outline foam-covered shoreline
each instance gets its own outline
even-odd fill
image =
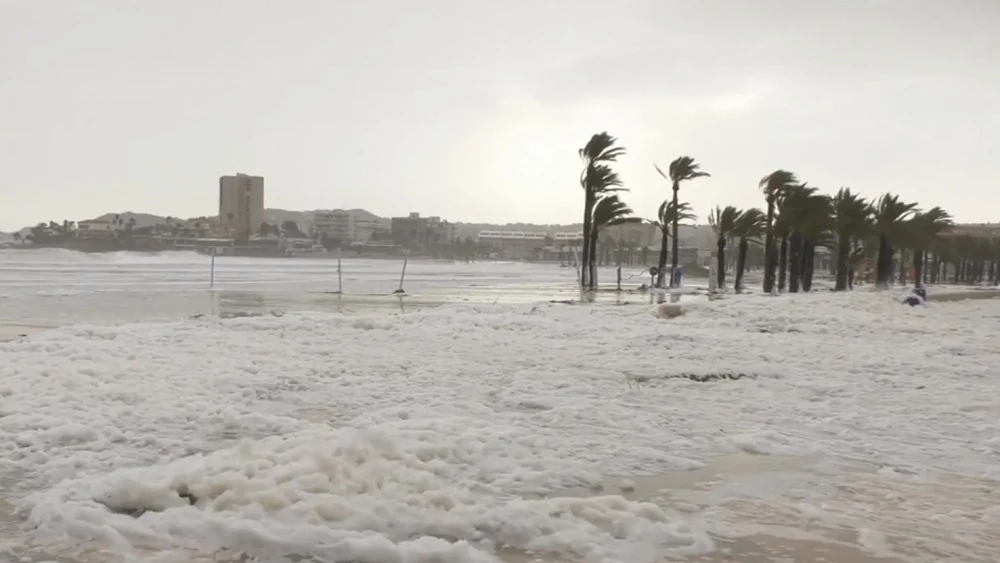
[[[876,506],[831,505],[836,461],[848,459],[887,469],[875,479],[933,480],[940,474],[999,480],[1000,412],[991,397],[997,385],[995,338],[982,327],[995,327],[1000,314],[998,301],[958,302],[926,307],[903,307],[898,292],[769,296],[747,295],[690,305],[683,316],[662,322],[646,307],[450,305],[405,315],[308,313],[237,319],[200,318],[159,324],[62,327],[0,346],[0,471],[17,476],[26,511],[39,539],[67,535],[84,545],[96,541],[122,555],[133,549],[281,551],[354,558],[363,561],[487,561],[493,545],[560,551],[583,560],[635,561],[654,553],[688,553],[712,548],[709,532],[739,531],[707,497],[679,508],[609,497],[532,500],[531,495],[598,483],[605,476],[690,470],[732,453],[820,456],[822,469],[791,492],[787,476],[761,476],[750,490],[729,490],[737,499],[766,490],[786,510],[806,510],[813,525],[837,523],[886,531],[946,526],[934,512],[916,507],[871,518],[864,514]],[[981,510],[962,519],[965,561],[987,546],[992,516]],[[672,373],[712,373],[745,372],[754,378],[710,383],[664,378]],[[641,390],[628,389],[625,374],[645,377]]]

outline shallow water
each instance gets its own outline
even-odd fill
[[[54,250],[0,250],[0,315],[0,341],[33,329],[70,324],[166,320],[201,315],[267,314],[272,311],[333,311],[349,313],[376,310],[412,311],[448,303],[490,303],[509,304],[581,300],[575,269],[548,263],[461,262],[417,260],[408,262],[404,278],[401,260],[343,259],[340,279],[336,260],[308,259],[217,258],[213,277],[210,256],[177,252],[150,255],[129,253],[85,254]],[[623,293],[614,291],[615,268],[601,268],[602,290],[587,298],[599,304],[650,303],[651,294],[633,291],[648,279],[639,267],[623,268]],[[394,295],[403,276],[404,296]],[[691,280],[689,287],[698,287],[700,280]]]

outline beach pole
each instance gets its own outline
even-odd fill
[[[407,257],[404,253],[404,261],[402,269],[399,287],[395,293],[404,293],[403,285],[408,261]]]
[[[214,288],[215,268],[216,251],[215,247],[212,247],[211,254],[211,258],[210,281],[210,288]]]
[[[342,293],[342,266],[341,251],[338,247],[338,255],[337,259],[338,269],[338,293]]]

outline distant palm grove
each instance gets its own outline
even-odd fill
[[[733,290],[745,290],[743,281],[751,246],[763,246],[763,291],[809,292],[812,288],[818,248],[829,254],[837,291],[851,290],[862,277],[883,289],[893,284],[962,283],[1000,285],[1000,239],[952,233],[953,222],[949,214],[940,207],[923,209],[888,192],[870,200],[845,187],[827,195],[785,170],[772,171],[755,184],[763,196],[763,208],[738,209],[732,206],[717,206],[707,218],[716,238],[716,281],[719,288],[725,288],[727,268],[734,272]],[[671,162],[665,171],[654,163],[655,170],[669,183],[670,191],[652,220],[640,219],[620,197],[627,189],[613,167],[626,152],[614,136],[604,132],[593,135],[579,153],[584,165],[579,180],[584,192],[583,233],[580,283],[583,288],[596,289],[597,244],[602,230],[615,225],[647,222],[659,227],[662,237],[655,279],[656,287],[674,286],[678,260],[678,225],[696,219],[689,204],[680,200],[681,187],[708,175],[692,157],[682,155]]]

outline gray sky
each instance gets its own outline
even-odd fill
[[[238,171],[266,176],[266,205],[292,209],[363,207],[384,216],[414,211],[460,221],[578,222],[582,204],[576,151],[595,132],[608,129],[630,152],[619,168],[632,193],[625,196],[640,215],[651,216],[670,189],[652,168],[683,154],[694,156],[713,177],[687,184],[681,192],[703,219],[714,205],[759,206],[758,179],[781,167],[830,192],[845,184],[872,197],[889,190],[925,206],[942,205],[963,221],[1000,221],[1000,0],[702,0],[698,1],[486,0],[0,0],[0,230],[45,220],[83,219],[105,212],[135,211],[187,217],[217,212],[217,177]]]

